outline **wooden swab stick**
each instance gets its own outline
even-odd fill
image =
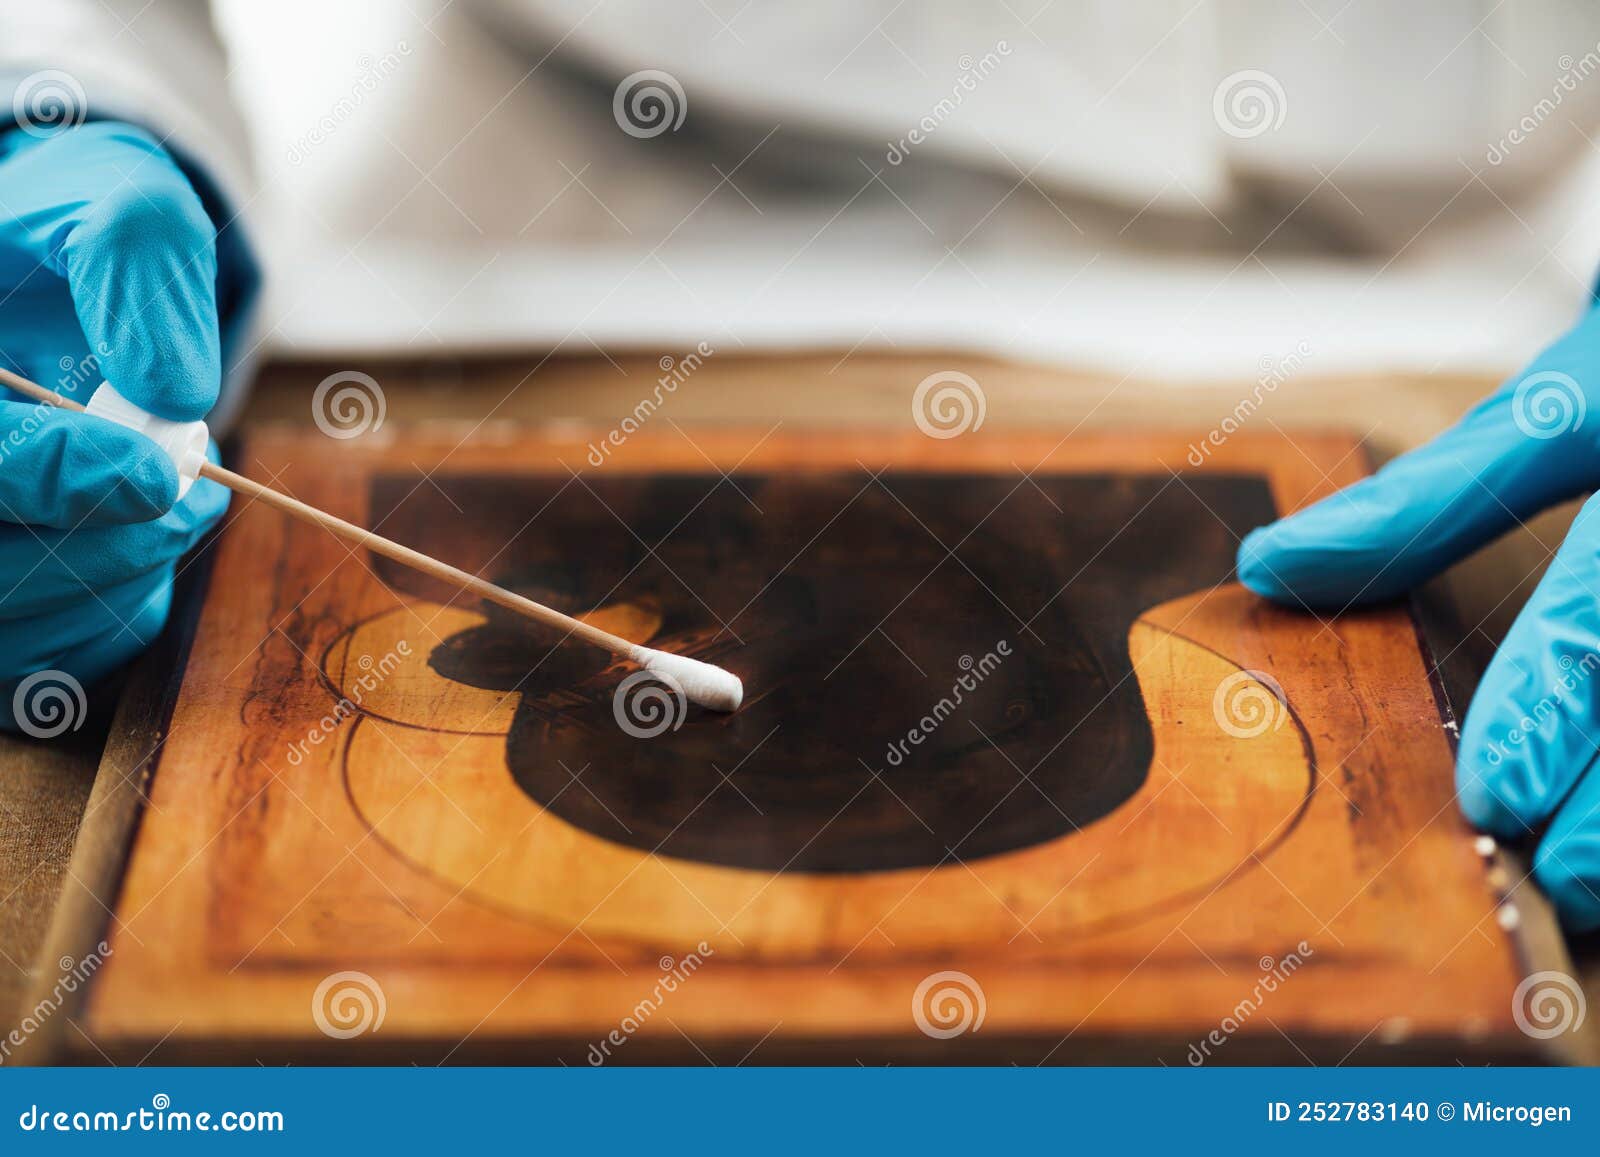
[[[695,659],[638,645],[358,526],[234,472],[206,461],[199,467],[199,475],[327,531],[348,542],[394,560],[552,628],[564,631],[611,653],[640,664],[680,688],[689,700],[713,710],[734,711],[742,700],[742,682],[729,671]],[[39,402],[72,411],[85,412],[85,406],[0,367],[0,383]]]

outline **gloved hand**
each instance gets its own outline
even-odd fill
[[[1326,612],[1395,597],[1544,508],[1600,486],[1600,310],[1593,310],[1529,366],[1437,439],[1395,460],[1373,476],[1299,513],[1247,535],[1238,552],[1239,576],[1246,587],[1273,599]],[[1594,767],[1600,746],[1600,503],[1591,497],[1484,675],[1461,731],[1456,776],[1460,805],[1471,823],[1508,841],[1539,835],[1533,873],[1567,925],[1578,931],[1600,926],[1600,773]]]
[[[0,364],[82,403],[106,379],[130,400],[165,419],[202,419],[217,400],[221,377],[215,229],[190,181],[149,133],[120,123],[94,122],[38,136],[20,127],[0,130]],[[167,618],[176,562],[224,512],[229,498],[223,487],[201,479],[177,502],[178,477],[169,458],[149,439],[103,419],[54,409],[0,388],[0,725],[42,734],[62,731],[61,704],[17,694],[21,681],[38,671],[57,670],[86,689],[151,643]]]

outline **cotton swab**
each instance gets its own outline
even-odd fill
[[[195,473],[325,530],[346,541],[403,564],[550,627],[560,630],[637,664],[679,688],[688,700],[715,711],[737,710],[743,697],[742,680],[727,670],[699,660],[638,645],[353,524],[239,474],[203,460],[198,463]],[[39,402],[72,411],[89,412],[85,406],[0,367],[0,383]]]

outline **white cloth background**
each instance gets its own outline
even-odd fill
[[[1307,3],[895,0],[408,0],[408,4],[220,1],[215,5],[261,182],[246,211],[272,271],[265,338],[277,353],[356,358],[375,352],[619,348],[961,347],[1141,377],[1244,379],[1298,348],[1307,372],[1514,370],[1580,308],[1600,257],[1600,135],[1600,12],[1590,6],[1519,2]],[[670,72],[688,101],[683,129],[646,140],[622,132],[611,112],[616,82],[641,68]],[[1280,87],[1269,130],[1247,138],[1225,132],[1213,108],[1219,84],[1242,69],[1267,73]],[[148,12],[134,4],[109,38],[136,58],[142,24],[176,2],[161,0]],[[938,106],[987,55],[998,62],[946,116]],[[898,166],[885,154],[926,116],[937,124]],[[1503,145],[1518,122],[1533,123],[1519,144]]]

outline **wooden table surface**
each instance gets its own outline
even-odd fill
[[[930,373],[956,368],[981,381],[987,404],[986,424],[1033,428],[1212,427],[1251,386],[1176,388],[999,362],[963,355],[838,354],[787,357],[718,357],[707,360],[659,417],[688,429],[732,422],[743,426],[907,428],[914,386]],[[351,366],[275,364],[263,372],[244,422],[311,422],[310,391],[330,372],[357,367],[383,383],[389,423],[439,420],[558,421],[608,428],[630,411],[661,374],[657,357],[529,358],[485,362],[432,361]],[[68,741],[43,744],[0,735],[0,1031],[22,1015],[16,1004],[24,992],[72,851],[74,835],[87,802],[109,712],[102,711]],[[1571,511],[1558,511],[1479,555],[1430,588],[1423,605],[1437,651],[1449,656],[1441,672],[1456,704],[1464,703],[1479,669],[1558,541]],[[1318,381],[1308,374],[1283,385],[1252,420],[1285,430],[1312,427],[1345,429],[1368,439],[1380,457],[1405,449],[1444,427],[1494,383],[1466,380]],[[1594,1001],[1600,977],[1600,951],[1593,942],[1573,945]]]

